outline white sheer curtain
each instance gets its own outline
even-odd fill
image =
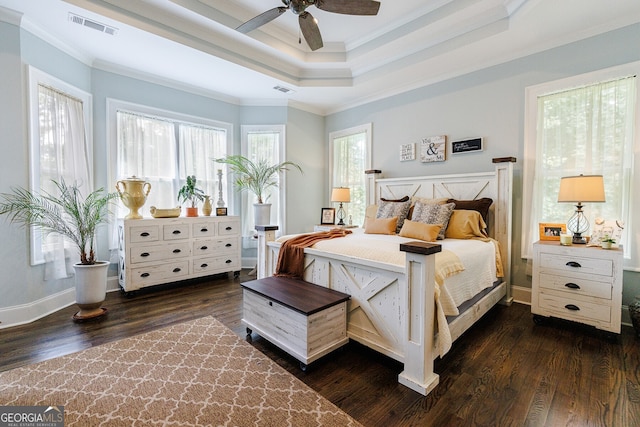
[[[93,190],[90,149],[87,142],[82,101],[72,96],[45,85],[38,85],[39,147],[39,188],[33,189],[56,194],[58,190],[51,181],[64,179],[69,184],[74,183],[78,185],[82,194],[86,195]],[[45,263],[45,280],[69,277],[72,273],[72,261],[76,259],[76,254],[70,252],[76,249],[57,234],[42,235],[42,253]]]
[[[632,76],[588,85],[581,87],[543,95],[537,97],[537,120],[535,144],[535,160],[534,174],[530,178],[532,185],[531,199],[527,199],[527,178],[525,174],[525,200],[531,200],[530,207],[525,203],[523,209],[523,228],[525,232],[522,251],[523,257],[530,257],[533,242],[538,241],[538,226],[539,222],[565,223],[576,209],[571,203],[557,203],[560,177],[583,174],[600,174],[604,176],[606,203],[585,204],[585,213],[593,226],[596,217],[612,220],[622,220],[629,225],[629,211],[633,170],[634,125],[636,100],[636,77]]]
[[[180,179],[185,180],[187,175],[195,175],[197,178],[197,186],[203,190],[205,194],[210,195],[212,204],[215,206],[219,197],[217,183],[218,178],[216,173],[217,169],[221,168],[219,164],[215,164],[213,159],[225,157],[227,153],[227,136],[225,130],[187,124],[179,124],[180,156]],[[224,206],[228,206],[229,200],[224,200],[225,204]],[[225,195],[223,189],[223,197],[227,197]]]

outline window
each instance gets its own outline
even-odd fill
[[[92,105],[91,95],[29,66],[30,108],[30,129],[31,139],[30,150],[31,192],[50,192],[55,194],[56,188],[51,180],[62,180],[79,185],[81,191],[86,195],[94,190],[93,186],[91,125]],[[43,234],[38,230],[31,230],[31,261],[32,265],[45,263],[45,280],[70,276],[71,269],[66,264],[66,259],[74,255],[68,251],[73,247],[60,236],[55,234]]]
[[[331,189],[335,187],[346,187],[350,189],[350,202],[344,204],[345,214],[345,220],[347,224],[350,217],[354,225],[363,225],[366,207],[366,180],[365,171],[371,168],[371,123],[330,134],[331,166]]]
[[[217,171],[218,167],[212,159],[227,156],[230,138],[231,127],[227,124],[191,117],[187,117],[168,112],[114,102],[110,108],[114,117],[116,141],[114,145],[116,149],[112,156],[115,160],[113,183],[120,179],[135,176],[143,178],[151,185],[150,193],[140,213],[146,217],[150,216],[149,207],[171,208],[181,204],[177,199],[178,189],[184,184],[187,175],[195,175],[197,179],[197,186],[210,196],[214,205],[219,195]],[[226,189],[226,180],[223,179],[223,198],[226,206],[230,206]],[[116,216],[124,217],[129,210],[121,203]]]
[[[242,155],[255,162],[265,160],[272,164],[278,164],[285,161],[285,125],[242,125],[241,129],[242,137]],[[279,182],[278,186],[270,188],[264,201],[266,203],[271,203],[271,223],[279,226],[279,234],[287,233],[284,229],[285,223],[285,194],[283,182]],[[254,214],[253,205],[257,200],[254,194],[244,191],[242,195],[243,236],[254,236]],[[277,178],[282,181],[286,180],[286,174],[282,174]]]
[[[621,67],[527,89],[527,128],[525,132],[525,166],[523,208],[523,256],[530,257],[532,243],[538,239],[538,222],[565,223],[576,209],[571,203],[557,203],[560,178],[564,176],[598,174],[604,175],[606,203],[585,204],[585,212],[592,227],[597,217],[607,220],[622,220],[626,225],[622,241],[625,246],[625,256],[638,266],[638,258],[632,258],[637,249],[627,244],[633,235],[630,231],[639,224],[633,224],[631,215],[633,200],[633,178],[635,174],[633,156],[638,150],[638,135],[634,134],[637,106],[639,98],[635,72],[633,67]]]

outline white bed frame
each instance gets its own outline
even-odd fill
[[[440,244],[417,243],[405,245],[406,263],[403,267],[346,256],[332,255],[310,248],[305,249],[305,267],[304,280],[351,295],[347,328],[349,337],[404,364],[404,369],[399,376],[399,382],[426,396],[439,383],[439,376],[433,372],[433,360],[438,357],[434,302],[435,282],[434,276],[435,254],[441,250]],[[490,235],[500,242],[505,276],[504,281],[470,308],[449,323],[452,340],[457,338],[498,302],[511,303],[510,287],[512,192],[513,158],[494,159],[495,169],[491,172],[405,178],[381,178],[375,173],[368,174],[367,204],[373,204],[381,198],[400,198],[406,195],[431,198],[448,197],[461,200],[471,200],[489,196],[494,201],[487,220]],[[276,226],[260,226],[258,232],[258,279],[274,274],[280,244],[274,241]]]

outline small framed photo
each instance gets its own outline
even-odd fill
[[[560,234],[566,234],[566,224],[556,223],[539,223],[539,239],[542,241],[560,241]]]
[[[335,208],[322,208],[321,215],[321,225],[334,225],[335,223]]]
[[[227,216],[227,208],[225,207],[216,207],[216,216]]]
[[[452,145],[452,154],[457,154],[483,151],[483,138],[473,138],[471,139],[461,140],[452,142],[451,147]]]

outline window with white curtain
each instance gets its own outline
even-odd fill
[[[196,175],[196,186],[211,196],[212,204],[216,204],[219,197],[217,167],[213,159],[226,156],[230,142],[230,125],[197,118],[173,115],[168,112],[155,111],[137,106],[137,112],[128,105],[128,109],[115,108],[115,116],[116,152],[111,155],[116,157],[114,174],[117,180],[133,176],[144,178],[151,186],[147,200],[140,212],[143,216],[150,217],[149,207],[154,206],[161,208],[172,208],[180,205],[176,195],[188,176]],[[225,206],[229,206],[226,180],[223,177],[223,198]],[[120,204],[117,217],[123,217],[128,213],[128,209]]]
[[[345,224],[351,218],[353,225],[363,225],[366,207],[366,180],[365,171],[371,168],[371,123],[330,133],[331,167],[331,188],[340,187],[346,187],[350,189],[350,202],[343,204],[345,212]]]
[[[635,64],[568,79],[527,89],[527,123],[525,131],[525,173],[524,178],[522,255],[527,258],[531,257],[532,245],[539,237],[538,224],[542,222],[565,223],[576,209],[572,203],[557,203],[560,178],[566,176],[598,174],[604,177],[606,203],[586,203],[584,210],[592,227],[596,218],[624,221],[625,225],[622,241],[627,259],[633,258],[631,264],[638,266],[637,249],[633,247],[633,230],[639,226],[632,222],[633,205],[639,201],[634,198],[634,176],[638,178],[638,164],[634,165],[634,153],[638,153],[638,136],[634,128],[639,125],[637,116],[639,97],[636,73],[639,67]]]
[[[254,162],[266,161],[270,164],[278,164],[285,161],[285,125],[241,125],[242,155]],[[279,174],[277,178],[279,184],[267,190],[264,203],[271,203],[271,224],[279,226],[278,234],[285,233],[285,200],[284,181],[287,174]],[[253,204],[258,201],[253,193],[245,191],[241,194],[242,206],[242,219],[243,237],[255,235]]]
[[[63,180],[68,184],[78,185],[81,193],[86,195],[93,191],[91,120],[92,112],[92,95],[29,66],[30,118],[30,132],[31,136],[30,155],[31,191],[38,193],[45,192],[57,194],[57,188],[51,180]],[[45,280],[62,278],[70,276],[77,254],[73,253],[75,246],[56,234],[43,234],[40,230],[31,229],[31,261],[32,265],[45,263]]]

